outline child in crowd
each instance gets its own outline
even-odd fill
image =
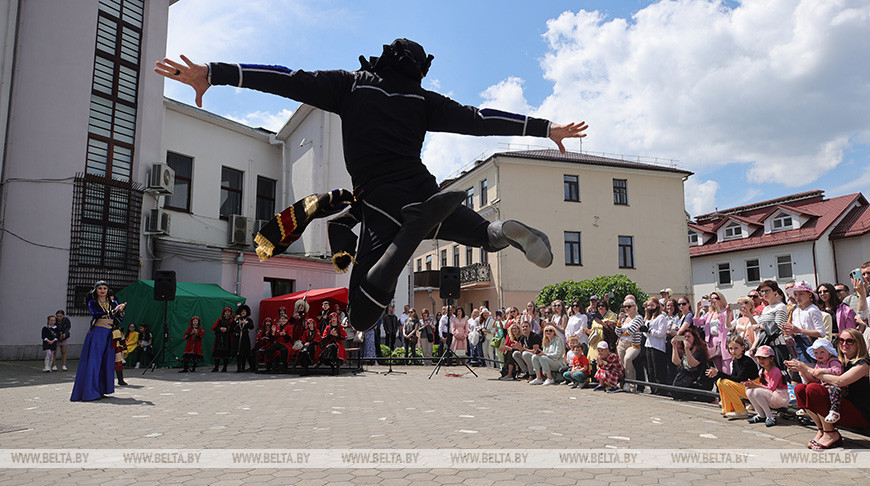
[[[769,427],[777,424],[771,408],[781,408],[787,406],[789,399],[786,382],[785,384],[781,370],[775,366],[773,349],[767,345],[759,347],[754,353],[762,369],[759,374],[759,382],[748,380],[743,383],[746,389],[746,394],[758,415],[750,419],[748,423],[758,423],[763,422]]]
[[[597,362],[598,366],[598,370],[595,375],[595,379],[600,384],[594,388],[595,391],[604,390],[611,392],[615,392],[619,390],[617,385],[619,380],[624,374],[623,368],[618,356],[610,351],[608,344],[604,341],[600,341],[597,346],[598,356]]]
[[[46,324],[42,329],[41,335],[42,337],[42,348],[45,352],[45,359],[43,372],[50,372],[55,350],[57,346],[56,319],[55,315],[49,315]]]
[[[589,361],[583,353],[583,347],[576,339],[573,343],[573,358],[569,361],[571,364],[571,368],[563,374],[564,377],[567,382],[571,383],[571,388],[576,388],[582,386],[587,380],[589,376],[589,370],[590,366]]]
[[[815,367],[811,370],[811,374],[801,373],[801,376],[806,383],[820,383],[818,376],[822,374],[839,375],[843,373],[843,364],[838,358],[837,352],[831,342],[824,338],[819,338],[812,344],[811,349],[817,361]],[[841,399],[846,396],[847,388],[825,383],[821,383],[828,391],[831,405],[828,413],[824,420],[828,423],[836,423],[840,418],[839,412]]]

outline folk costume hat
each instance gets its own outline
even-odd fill
[[[251,316],[251,311],[250,307],[245,304],[242,304],[238,305],[236,310],[236,314],[239,315],[241,314],[242,310],[246,311],[246,316],[249,317]]]
[[[96,291],[98,286],[103,286],[107,287],[108,291],[107,296],[112,295],[111,289],[106,281],[102,280],[98,280],[94,285],[92,289],[86,295],[88,300],[96,300],[97,295]]]

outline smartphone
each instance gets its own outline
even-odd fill
[[[686,339],[685,335],[679,335],[674,338],[674,341],[678,342],[682,342]]]
[[[701,303],[702,307],[707,307],[711,305],[711,302],[708,300],[702,300]]]
[[[857,268],[851,271],[851,278],[857,280],[862,281],[863,279],[862,274],[860,268]]]

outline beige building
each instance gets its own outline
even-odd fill
[[[515,219],[540,229],[549,236],[554,256],[553,265],[543,270],[526,260],[522,253],[512,248],[491,254],[451,242],[435,240],[423,241],[412,259],[415,278],[415,306],[432,308],[444,304],[438,295],[438,272],[442,266],[461,266],[462,293],[458,303],[467,309],[484,305],[492,307],[521,306],[533,299],[544,286],[569,280],[581,281],[600,275],[624,274],[652,295],[669,286],[676,293],[691,293],[691,270],[685,232],[687,217],[684,207],[684,182],[692,173],[677,168],[576,153],[560,154],[556,149],[497,153],[457,177],[442,184],[444,190],[462,190],[468,193],[466,203],[488,220]]]

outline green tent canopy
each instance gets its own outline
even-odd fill
[[[124,321],[124,332],[130,323],[147,325],[153,336],[153,350],[155,354],[162,348],[164,337],[164,308],[169,326],[169,345],[158,361],[159,366],[175,366],[180,365],[171,354],[181,357],[184,351],[185,343],[182,338],[191,317],[198,316],[205,331],[203,342],[203,351],[206,364],[211,362],[211,357],[214,340],[214,333],[211,328],[215,321],[219,318],[224,307],[229,306],[235,311],[237,305],[244,303],[246,299],[226,291],[216,284],[194,283],[177,283],[176,296],[174,301],[164,302],[153,300],[154,280],[139,280],[115,294],[119,302],[127,302]]]

